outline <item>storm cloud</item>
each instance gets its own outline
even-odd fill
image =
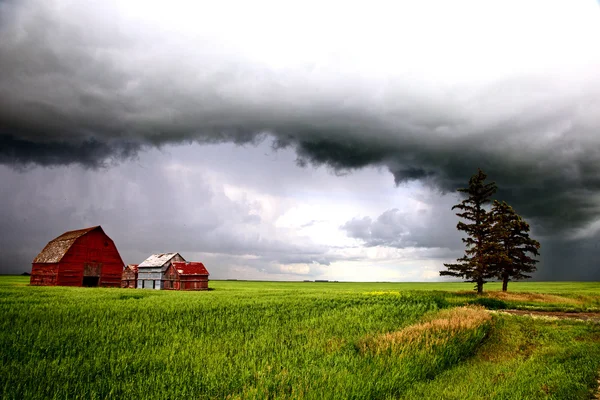
[[[272,277],[312,276],[333,261],[352,258],[336,254],[327,246],[315,243],[305,236],[284,227],[276,227],[272,224],[286,209],[278,196],[265,195],[252,198],[243,191],[223,187],[224,177],[215,178],[205,164],[184,163],[179,160],[188,158],[179,151],[169,155],[153,150],[142,154],[136,162],[124,162],[107,170],[92,170],[79,167],[35,168],[22,173],[0,166],[0,177],[3,189],[0,194],[0,218],[6,230],[0,235],[0,241],[5,257],[0,263],[0,271],[16,273],[27,269],[32,259],[48,241],[65,231],[83,226],[101,225],[116,243],[126,263],[139,263],[150,254],[158,252],[179,251],[185,258],[213,260],[210,264],[215,277],[226,278],[236,265],[267,273]],[[217,154],[223,155],[222,148]]]
[[[532,223],[539,235],[550,238],[595,237],[600,216],[600,57],[597,46],[600,35],[600,10],[596,2],[541,1],[493,3],[472,1],[446,2],[426,1],[413,6],[378,1],[368,7],[342,2],[308,2],[292,7],[266,1],[205,3],[186,2],[150,3],[137,1],[69,2],[58,0],[0,1],[0,163],[19,169],[40,166],[80,165],[86,168],[102,168],[135,159],[149,150],[187,143],[254,145],[271,142],[273,151],[294,150],[300,167],[325,165],[340,175],[371,166],[389,169],[397,186],[418,180],[443,194],[463,186],[479,166],[499,185],[498,198],[509,202]],[[383,240],[394,248],[408,243],[387,241],[387,234],[402,242],[405,215],[393,209],[373,220],[360,217],[347,223],[344,231],[372,246]],[[442,239],[428,243],[426,229],[416,238],[412,227],[411,242],[447,246]],[[320,250],[308,257],[321,260]]]

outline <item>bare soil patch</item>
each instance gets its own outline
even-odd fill
[[[514,315],[522,315],[536,317],[547,317],[563,319],[574,319],[590,321],[596,322],[600,322],[600,313],[596,312],[571,312],[549,311],[542,311],[520,310],[501,310],[500,313],[506,313]]]
[[[526,293],[504,292],[488,292],[487,295],[488,297],[497,299],[505,301],[530,302],[550,303],[567,304],[578,305],[584,303],[580,300],[556,295],[543,294],[537,293]]]

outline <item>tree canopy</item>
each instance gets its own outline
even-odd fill
[[[512,207],[505,202],[500,202],[495,200],[491,211],[493,222],[492,237],[497,245],[496,248],[497,263],[494,269],[497,271],[497,278],[502,279],[503,285],[502,290],[506,292],[509,281],[530,278],[531,276],[527,274],[535,271],[538,260],[532,257],[539,256],[540,243],[529,236],[530,225],[519,215],[515,211]]]
[[[461,258],[457,259],[457,263],[451,264],[444,264],[447,270],[441,271],[439,275],[446,276],[463,277],[466,281],[474,282],[478,293],[483,292],[483,286],[487,279],[493,278],[497,275],[487,266],[493,262],[493,252],[490,251],[493,244],[490,238],[492,231],[492,221],[491,214],[483,207],[491,202],[491,198],[498,188],[494,182],[485,183],[487,176],[480,168],[477,173],[470,178],[468,187],[459,189],[459,192],[467,194],[467,198],[458,204],[453,206],[452,210],[459,209],[461,211],[455,214],[467,222],[459,221],[457,225],[457,229],[466,233],[467,237],[462,239],[466,246],[465,255]]]
[[[466,233],[466,237],[462,239],[466,246],[465,254],[454,263],[443,264],[448,270],[441,271],[439,275],[446,276],[462,277],[469,282],[473,282],[478,293],[482,293],[484,284],[490,279],[501,279],[503,283],[503,290],[507,291],[508,281],[530,278],[528,274],[535,271],[538,260],[534,258],[539,255],[540,244],[529,236],[530,225],[507,203],[494,200],[490,211],[485,208],[492,201],[492,197],[498,189],[494,182],[486,183],[487,175],[479,168],[477,173],[470,178],[468,187],[459,189],[458,192],[466,194],[466,198],[458,204],[453,206],[452,210],[460,210],[455,214],[463,220],[458,222],[457,229]]]

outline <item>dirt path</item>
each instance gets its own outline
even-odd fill
[[[594,312],[567,312],[545,311],[516,310],[499,310],[500,313],[506,313],[514,315],[522,315],[536,317],[536,316],[551,317],[563,319],[574,319],[590,321],[596,322],[600,322],[600,313]]]
[[[600,323],[600,313],[585,312],[573,313],[562,312],[542,311],[514,310],[500,310],[499,313],[505,313],[515,315],[520,315],[536,317],[547,317],[565,319],[575,319],[580,320],[591,321],[596,323]],[[599,376],[597,380],[598,385],[596,391],[592,395],[591,399],[596,400],[600,400],[600,371]]]

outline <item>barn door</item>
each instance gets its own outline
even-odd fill
[[[84,270],[82,286],[89,287],[94,287],[99,285],[102,263],[84,263]]]

